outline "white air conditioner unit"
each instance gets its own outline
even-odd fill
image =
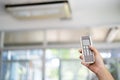
[[[5,6],[6,10],[14,16],[21,19],[36,18],[42,18],[40,19],[47,18],[70,18],[71,16],[71,12],[70,7],[68,1],[52,1],[50,2],[43,2],[37,3],[39,2],[35,3],[31,3],[19,4],[6,4]]]

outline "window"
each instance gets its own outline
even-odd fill
[[[0,78],[2,80],[43,80],[44,77],[44,80],[87,80],[88,78],[91,80],[97,80],[96,76],[90,71],[87,68],[80,64],[79,53],[77,48],[53,48],[51,49],[45,49],[45,54],[44,51],[41,49],[37,49],[19,50],[13,50],[3,51],[2,56],[2,78]],[[119,71],[120,64],[120,60],[117,53],[116,54],[111,52],[112,53],[108,53],[103,51],[101,53],[104,58],[104,59],[106,66],[110,71],[115,79],[118,80],[120,79],[120,74],[119,76],[120,70]],[[45,55],[45,59],[43,58],[44,53]],[[106,56],[107,53],[109,56],[110,57]],[[45,65],[43,65],[43,62],[45,62]],[[46,70],[43,70],[44,69]],[[44,71],[46,72],[43,72]]]
[[[78,49],[72,48],[70,49],[47,49],[46,52],[46,69],[45,67],[46,71],[45,73],[46,77],[45,80],[87,80],[88,72],[88,70],[80,64]]]
[[[35,50],[20,50],[4,51],[2,54],[2,62],[3,60],[2,65],[2,80],[42,80],[42,59],[43,51],[41,50],[37,50],[37,49]]]

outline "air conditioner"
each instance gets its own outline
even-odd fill
[[[58,1],[51,1],[47,2],[47,1],[44,2],[30,3],[14,4],[7,4],[5,5],[5,9],[11,14],[17,18],[21,19],[25,19],[32,18],[32,19],[35,18],[43,19],[44,18],[70,18],[71,16],[71,12],[70,7],[68,1],[62,0],[63,1],[56,0]]]

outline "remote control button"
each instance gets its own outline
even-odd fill
[[[89,46],[86,46],[87,49],[89,49]]]
[[[89,55],[89,50],[87,48],[87,55]]]
[[[83,51],[85,56],[86,54],[87,56],[85,48]]]

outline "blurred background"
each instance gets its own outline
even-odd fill
[[[116,80],[120,80],[120,0],[19,0],[0,0],[0,80],[89,80],[97,80],[95,74],[90,71],[79,62],[81,61],[79,58],[80,55],[78,51],[81,48],[80,43],[80,37],[86,35],[90,35],[93,41],[93,45],[98,49],[104,60],[105,65],[111,73]]]

